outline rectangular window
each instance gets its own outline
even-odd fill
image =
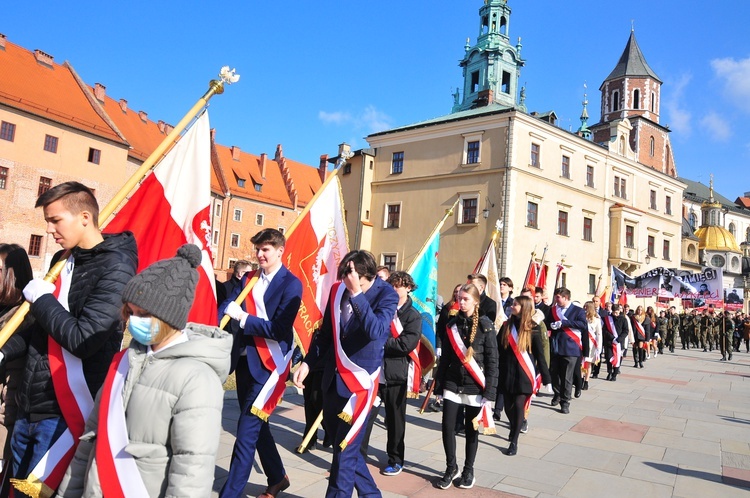
[[[400,174],[403,172],[404,152],[394,152],[392,158],[392,165],[391,174]]]
[[[647,243],[647,254],[651,257],[655,257],[655,237],[653,236],[648,236]]]
[[[386,207],[387,211],[386,228],[399,228],[400,224],[400,212],[401,204],[387,204]]]
[[[633,248],[635,247],[634,240],[635,239],[634,234],[634,226],[630,225],[626,225],[625,242],[626,247],[629,248]]]
[[[218,202],[217,201],[214,205],[214,216],[220,217],[222,213],[222,204]]]
[[[467,198],[462,199],[462,203],[461,224],[474,224],[478,223],[477,212],[478,202],[478,198]]]
[[[559,235],[568,236],[568,213],[565,211],[558,211],[558,229],[557,234]]]
[[[50,135],[46,135],[44,143],[44,150],[53,153],[57,153],[58,143],[58,138]]]
[[[233,217],[233,221],[237,222],[241,222],[242,220],[242,210],[237,208],[235,209],[234,210]]]
[[[594,167],[589,165],[587,166],[586,175],[586,186],[590,187],[594,187]]]
[[[40,196],[51,188],[52,184],[52,180],[50,178],[44,177],[40,177],[40,179],[38,189],[38,194],[36,195]]]
[[[256,225],[261,226],[263,226],[264,222],[264,215],[262,214],[256,214]]]
[[[351,163],[346,163],[344,166],[343,170],[343,174],[350,174],[352,168]]]
[[[16,125],[8,122],[2,121],[0,125],[0,139],[6,140],[11,142],[15,141],[14,140]]]
[[[537,143],[532,143],[530,153],[530,165],[534,167],[540,168],[540,147]]]
[[[666,196],[665,201],[665,212],[668,216],[672,214],[671,196]]]
[[[650,190],[650,208],[656,210],[657,208],[657,194],[656,190]]]
[[[0,189],[4,189],[3,190],[7,188],[7,180],[9,172],[9,169],[5,167],[0,167]]]
[[[584,217],[583,226],[583,240],[591,242],[592,240],[592,228],[593,222],[592,218]]]
[[[589,289],[588,293],[591,294],[595,294],[596,292],[596,276],[593,274],[589,274],[588,283]]]
[[[480,147],[480,141],[471,141],[473,142],[468,142],[467,147],[467,164],[474,164],[479,163],[480,155],[479,157]]]
[[[570,179],[570,158],[567,156],[563,155],[562,157],[561,168],[561,176],[564,178]]]
[[[257,192],[262,192],[262,184],[258,183],[254,183],[254,190]]]
[[[527,202],[527,227],[538,228],[538,204],[533,202]]]
[[[388,267],[390,272],[392,272],[396,270],[397,256],[396,254],[383,254],[382,259],[383,263],[383,267],[384,266]]]
[[[212,240],[212,244],[216,246],[219,242],[219,230],[214,230],[213,233]]]
[[[244,188],[246,180],[238,178],[237,181],[239,189],[240,188]]]
[[[626,179],[616,176],[614,178],[614,196],[621,197],[619,198],[627,199],[627,194]]]
[[[478,91],[479,87],[479,71],[475,71],[471,73],[471,93],[474,93]]]
[[[236,233],[232,233],[231,236],[230,242],[230,246],[233,248],[238,248],[240,244],[240,234]]]
[[[29,256],[40,256],[41,252],[41,248],[43,236],[39,235],[31,235],[30,237],[29,248],[28,252]]]
[[[90,148],[89,150],[88,157],[88,162],[90,162],[96,164],[100,164],[100,160],[101,152],[100,150],[94,148]]]
[[[670,241],[668,240],[664,240],[663,243],[663,259],[668,261],[671,260],[670,253]]]

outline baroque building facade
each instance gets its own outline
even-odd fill
[[[458,200],[457,208],[442,229],[439,259],[439,293],[448,297],[454,285],[465,281],[490,239],[496,225],[501,226],[498,242],[499,274],[511,277],[520,287],[533,252],[539,262],[544,247],[553,282],[555,263],[563,262],[562,281],[580,301],[594,293],[600,277],[607,283],[610,264],[631,273],[659,266],[674,266],[680,261],[681,219],[680,203],[685,185],[677,179],[671,152],[653,161],[642,161],[640,115],[603,113],[601,121],[589,129],[585,98],[581,128],[574,134],[556,126],[554,113],[527,113],[523,89],[517,88],[521,66],[520,43],[512,44],[510,37],[510,8],[504,0],[487,0],[479,11],[480,35],[475,45],[465,47],[465,56],[460,65],[464,71],[463,98],[456,93],[452,112],[441,117],[368,135],[369,148],[358,152],[345,168],[342,180],[345,194],[356,198],[356,204],[346,199],[348,231],[360,247],[372,250],[381,263],[397,269],[407,269],[438,220]],[[626,46],[624,75],[632,79],[635,66],[628,59],[633,51]],[[661,85],[650,85],[659,102]],[[602,102],[607,101],[609,89],[602,89]],[[666,132],[661,139],[669,144]]]

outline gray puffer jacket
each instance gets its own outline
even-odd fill
[[[133,341],[128,352],[130,367],[123,391],[123,396],[129,441],[125,450],[134,457],[149,497],[210,497],[214,476],[214,465],[219,443],[223,402],[223,384],[229,371],[232,336],[218,328],[187,323],[188,342],[178,344],[149,356],[146,347]],[[100,391],[75,456],[58,490],[59,497],[103,497],[96,462],[96,434],[98,423]]]

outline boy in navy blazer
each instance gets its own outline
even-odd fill
[[[302,284],[282,263],[285,241],[284,235],[276,229],[264,229],[255,235],[251,240],[255,247],[260,270],[246,273],[240,284],[219,308],[219,316],[228,315],[239,322],[239,332],[234,339],[231,368],[236,374],[238,399],[241,409],[235,442],[227,480],[220,492],[220,496],[230,498],[244,496],[244,489],[252,469],[256,448],[269,485],[262,497],[274,497],[290,485],[268,423],[267,416],[259,413],[253,405],[262,389],[271,376],[271,372],[264,366],[256,346],[257,338],[266,339],[269,349],[278,347],[284,358],[289,358],[293,347],[293,324],[301,304]],[[253,278],[257,278],[248,297],[241,306],[234,302],[244,288]],[[249,314],[246,308],[249,301],[254,305],[255,314]]]
[[[334,334],[340,328],[339,338],[343,352],[356,366],[373,375],[382,364],[385,341],[391,336],[390,325],[395,316],[399,297],[392,286],[376,276],[377,267],[373,255],[366,251],[359,250],[348,253],[338,266],[338,278],[346,288],[342,294],[332,291],[320,331],[314,338],[307,356],[295,373],[294,382],[299,387],[303,387],[302,383],[312,367],[320,360],[325,358],[328,350],[335,347]],[[339,417],[352,394],[343,379],[335,361],[326,362],[322,381],[324,422],[334,438],[334,453],[326,497],[351,497],[356,486],[359,497],[381,497],[380,493],[359,450],[366,430],[363,426],[342,450],[342,445],[353,426]],[[332,314],[339,315],[334,306],[339,306],[341,313],[340,324],[335,328]]]

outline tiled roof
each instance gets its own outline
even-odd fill
[[[686,199],[694,202],[701,203],[708,200],[710,195],[710,187],[701,183],[681,177],[677,179],[687,185],[683,195]],[[747,214],[747,209],[723,196],[714,190],[713,194],[714,200],[730,210]]]
[[[449,122],[470,119],[479,116],[503,113],[514,110],[514,108],[501,105],[501,104],[494,103],[487,106],[470,109],[453,113],[411,124],[394,128],[387,130],[370,134],[369,137],[374,137],[407,130],[420,128]]]
[[[98,102],[104,109],[106,113],[125,137],[131,147],[129,154],[141,161],[145,161],[167,135],[167,131],[161,131],[156,123],[146,118],[142,119],[139,112],[130,109],[125,106],[124,112],[119,102],[118,102],[106,95],[103,102]]]
[[[309,203],[312,198],[317,191],[321,187],[322,183],[318,169],[286,158],[285,162],[295,183],[295,187],[298,193],[298,205],[302,207]]]
[[[100,137],[120,143],[125,143],[121,138],[94,109],[75,79],[71,66],[66,62],[62,65],[52,62],[50,56],[45,57],[51,64],[38,62],[35,53],[6,41],[4,49],[0,49],[0,103]]]
[[[653,70],[649,66],[639,47],[635,38],[634,31],[631,31],[627,44],[616,66],[604,82],[619,78],[628,76],[635,77],[649,77],[654,79],[660,83],[662,82]]]

